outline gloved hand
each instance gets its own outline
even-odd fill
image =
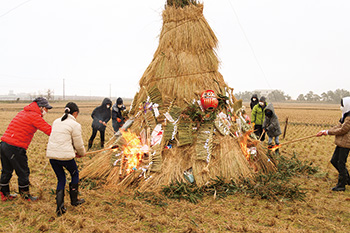
[[[319,132],[315,135],[318,136],[328,135],[328,130],[323,130]]]
[[[255,125],[255,122],[252,122],[252,126],[254,129]]]
[[[121,119],[119,118],[117,118],[117,122],[120,123],[121,121]]]
[[[75,152],[75,157],[78,158],[84,157],[80,155],[79,155],[76,153]]]

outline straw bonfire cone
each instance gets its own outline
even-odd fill
[[[218,69],[219,62],[215,52],[217,39],[203,15],[203,5],[193,0],[168,0],[163,13],[163,24],[159,40],[159,44],[152,61],[147,68],[139,82],[140,87],[139,91],[135,96],[129,114],[129,131],[121,132],[122,136],[114,138],[110,144],[118,144],[120,149],[102,152],[94,157],[81,173],[81,177],[103,180],[108,186],[116,188],[134,187],[142,191],[155,190],[174,181],[185,182],[194,182],[200,187],[210,182],[212,178],[221,177],[227,181],[232,180],[238,182],[243,178],[252,177],[259,170],[265,172],[276,170],[274,166],[250,130],[249,126],[240,115],[242,108],[242,101],[237,101],[232,93],[232,88],[228,87]],[[136,135],[136,139],[129,139],[129,133]],[[130,167],[130,163],[135,160],[135,153],[137,162]],[[130,148],[134,141],[139,141],[134,145]]]

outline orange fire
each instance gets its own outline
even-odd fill
[[[243,153],[248,161],[250,160],[250,155],[248,151],[248,139],[249,135],[254,131],[250,130],[245,133],[244,134],[240,139],[240,146]]]
[[[269,150],[274,151],[281,147],[280,145],[275,145],[273,146],[268,148]]]
[[[126,143],[123,147],[123,152],[125,160],[125,169],[127,174],[130,174],[132,171],[137,169],[143,157],[144,151],[140,148],[142,148],[142,144],[138,136],[128,130],[129,131],[121,131],[122,133],[123,138],[125,139]]]

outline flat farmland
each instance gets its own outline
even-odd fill
[[[318,168],[318,172],[313,175],[305,175],[293,177],[293,182],[299,185],[306,193],[305,201],[271,200],[261,199],[257,197],[252,198],[242,193],[238,193],[222,199],[207,197],[195,204],[185,201],[178,201],[167,199],[164,206],[154,205],[142,200],[134,198],[134,190],[128,190],[118,193],[99,187],[91,189],[84,188],[80,190],[81,196],[87,201],[81,207],[72,207],[69,203],[69,196],[66,191],[65,203],[68,210],[66,214],[57,219],[55,213],[55,199],[56,177],[45,155],[48,136],[38,131],[35,135],[31,144],[27,151],[31,173],[30,177],[31,187],[31,193],[40,197],[39,201],[32,203],[26,202],[20,199],[0,203],[0,232],[350,232],[350,187],[344,192],[334,192],[330,191],[337,181],[337,172],[329,162],[335,147],[333,143],[334,137],[329,136],[311,138],[282,146],[280,150],[281,154],[288,157],[296,156],[300,160]],[[338,105],[274,103],[275,111],[279,118],[282,130],[284,132],[286,119],[288,116],[288,123],[282,143],[308,136],[314,135],[319,131],[336,125],[341,115]],[[94,101],[89,102],[76,101],[81,110],[77,120],[82,124],[83,138],[86,146],[91,133],[91,119],[90,115],[93,109],[102,102]],[[12,118],[28,103],[0,103],[0,134],[3,134]],[[66,102],[52,102],[53,109],[43,118],[50,124],[57,118],[62,116]],[[17,177],[14,173],[10,185],[12,192],[17,191]],[[86,157],[76,160],[81,169],[91,158]],[[106,130],[106,141],[112,137],[111,121]],[[100,139],[98,134],[94,142],[93,150],[100,149],[99,145]]]

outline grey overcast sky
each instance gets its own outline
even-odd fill
[[[22,92],[33,93],[44,92],[48,89],[53,89],[55,95],[63,95],[63,79],[65,79],[66,95],[109,96],[110,88],[112,96],[133,97],[138,90],[138,82],[150,62],[157,47],[162,23],[161,14],[164,8],[165,0],[134,0],[130,1],[114,0],[0,0],[0,94],[8,94],[11,89],[17,94]],[[294,98],[299,94],[305,94],[309,91],[319,94],[329,90],[343,89],[350,90],[350,0],[201,0],[204,4],[204,15],[219,40],[217,53],[221,62],[220,71],[226,82],[238,92],[259,89],[280,89]]]

